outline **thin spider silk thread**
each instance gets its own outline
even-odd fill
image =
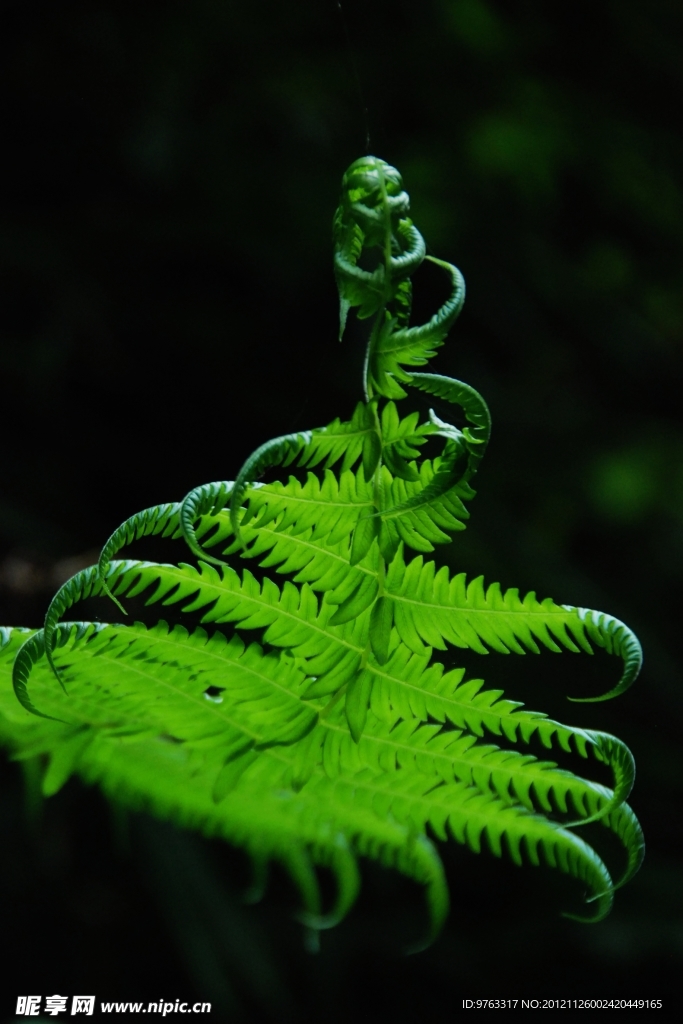
[[[358,67],[354,52],[354,47],[347,21],[342,5],[341,0],[336,0],[336,6],[341,20],[342,26],[348,49],[349,61],[356,86],[358,99],[363,113],[363,119],[365,131],[365,150],[368,155],[371,151],[371,142],[369,116],[368,107],[365,98],[364,92]]]

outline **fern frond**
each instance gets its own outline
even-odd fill
[[[234,539],[231,525],[227,516],[207,517],[197,525],[197,536],[210,535],[203,545],[208,548],[230,541],[222,552],[227,557],[239,550],[241,557],[258,559],[261,568],[276,568],[277,573],[292,574],[293,583],[307,583],[314,590],[326,593],[328,603],[341,605],[362,588],[377,587],[378,550],[375,545],[362,560],[350,565],[350,541],[348,537],[334,544],[327,543],[326,538],[320,538],[312,527],[302,533],[291,534],[279,531],[277,519],[266,526],[255,527],[253,522],[242,528],[243,550]]]
[[[333,872],[337,885],[337,895],[334,905],[326,915],[305,914],[301,916],[302,923],[316,930],[325,930],[335,927],[343,920],[357,899],[361,881],[357,860],[346,837],[343,832],[339,832],[332,842],[327,844],[318,844],[313,854],[314,863],[328,868]]]
[[[637,638],[623,623],[611,616],[565,605],[560,606],[548,599],[539,602],[532,591],[521,599],[517,587],[503,592],[495,582],[485,589],[482,577],[474,578],[468,585],[464,572],[451,578],[445,565],[437,571],[434,562],[426,562],[418,555],[407,567],[399,550],[387,572],[386,595],[393,608],[393,622],[403,643],[416,653],[423,653],[426,645],[444,651],[448,644],[486,654],[489,648],[500,653],[539,653],[539,644],[556,653],[562,649],[592,653],[591,641],[611,654],[621,656],[624,664],[621,680],[616,687],[598,699],[606,699],[626,689],[638,674],[642,661],[642,652]]]
[[[235,534],[239,538],[239,510],[249,484],[259,477],[268,468],[278,465],[289,465],[310,441],[311,436],[310,431],[281,436],[264,443],[248,458],[237,475],[230,497],[230,516]]]
[[[317,536],[333,544],[351,535],[362,515],[375,512],[372,483],[366,481],[362,466],[356,473],[345,472],[337,479],[331,471],[325,471],[321,481],[312,473],[308,473],[306,482],[302,484],[294,477],[290,477],[286,485],[277,481],[250,489],[247,498],[247,510],[241,521],[243,526],[256,519],[256,526],[261,527],[284,514],[277,525],[280,530],[295,533],[315,528]]]
[[[363,474],[343,473],[341,482],[327,469],[322,482],[311,472],[303,485],[292,476],[285,485],[277,481],[271,485],[241,483],[242,497],[248,493],[248,502],[236,532],[235,525],[237,511],[231,506],[228,514],[222,513],[235,491],[234,482],[221,481],[195,488],[183,500],[180,513],[180,529],[189,548],[196,556],[216,565],[226,565],[226,561],[210,554],[198,540],[211,531],[208,546],[214,546],[228,538],[235,540],[223,554],[245,553],[257,525],[258,530],[277,519],[279,529],[290,533],[315,529],[316,537],[329,543],[330,534],[342,539],[352,533],[362,511],[374,507],[371,500],[372,489],[366,484]],[[302,449],[293,444],[283,446],[280,452],[285,460],[291,454],[291,462]],[[303,447],[303,455],[313,457],[316,453],[310,444]],[[336,459],[342,454],[334,452]]]
[[[612,803],[605,802],[602,787],[587,794],[585,781],[566,773],[553,774],[546,764],[539,775],[536,767],[526,768],[533,760],[488,747],[472,750],[474,735],[462,737],[460,733],[443,733],[436,740],[433,726],[417,731],[409,725],[395,725],[396,705],[400,713],[400,700],[394,692],[401,684],[394,680],[391,692],[395,702],[391,710],[382,709],[379,690],[374,704],[398,731],[384,738],[386,749],[396,752],[396,743],[402,735],[417,735],[432,741],[427,752],[423,751],[422,764],[431,759],[432,766],[445,763],[434,760],[438,752],[450,766],[449,771],[457,777],[476,782],[477,763],[485,772],[494,771],[489,782],[501,798],[507,792],[514,793],[514,799],[531,809],[537,805],[530,802],[529,789],[532,783],[543,810],[552,810],[549,800],[551,793],[560,810],[567,811],[566,798],[570,795],[576,810],[583,816],[598,817],[628,797],[633,781],[632,759],[624,745],[612,737],[584,730],[574,730],[550,721],[535,713],[520,713],[507,701],[496,700],[497,692],[479,692],[480,688],[469,683],[459,686],[459,675],[451,673],[442,678],[457,677],[450,701],[445,694],[448,688],[440,685],[440,701],[429,700],[428,713],[435,717],[446,715],[452,720],[457,717],[476,734],[483,720],[490,731],[527,741],[532,733],[539,730],[546,745],[555,737],[567,751],[570,736],[583,757],[590,748],[617,773]],[[213,679],[229,678],[224,664],[232,648],[222,651],[222,640],[218,637],[211,642],[219,647],[220,655],[213,649],[203,650],[201,660],[195,650],[197,640],[178,627],[171,637],[160,641],[158,632],[145,636],[145,643],[152,643],[158,656],[160,649],[171,647],[179,652],[170,659],[174,666],[181,666],[197,675],[200,663],[211,686]],[[277,736],[253,737],[256,743],[291,740],[309,729],[315,718],[313,708],[301,706],[301,694],[304,689],[304,674],[299,670],[299,694],[287,714],[282,703],[278,708],[282,731]],[[38,711],[27,696],[25,660],[30,658],[31,666],[43,651],[40,634],[26,648],[15,669],[17,694],[28,710]],[[240,697],[245,709],[264,698],[260,691],[254,691],[250,697],[247,692]],[[221,609],[211,611],[212,621],[221,620]],[[139,638],[136,643],[136,660],[143,658]],[[129,638],[132,634],[123,627],[117,627],[118,632]],[[242,648],[237,638],[232,642],[241,654]],[[383,672],[390,677],[393,667],[391,663]],[[186,664],[181,661],[184,648],[189,659]],[[200,644],[206,643],[206,635],[201,631]],[[135,573],[140,566],[134,563],[129,571]],[[515,717],[511,732],[509,717],[515,713]],[[457,752],[461,755],[462,767],[458,768]],[[267,709],[268,716],[273,710],[271,699]],[[506,729],[500,723],[506,716]],[[141,585],[137,577],[136,590]]]
[[[296,759],[297,745],[262,747],[258,760],[251,758],[233,780],[228,801],[211,780],[220,776],[235,758],[232,752],[246,731],[235,726],[233,714],[241,715],[243,679],[235,693],[226,686],[226,708],[202,698],[203,679],[182,668],[170,675],[161,668],[175,663],[182,638],[178,632],[159,627],[149,635],[141,625],[93,628],[64,623],[57,628],[55,655],[61,671],[69,676],[69,698],[60,691],[46,662],[37,657],[34,684],[40,703],[61,712],[67,703],[80,739],[72,745],[70,767],[90,781],[98,781],[110,796],[212,834],[220,834],[244,846],[260,862],[269,857],[280,859],[303,885],[308,925],[315,928],[329,927],[347,911],[357,895],[359,878],[353,851],[374,855],[427,885],[436,927],[444,917],[448,900],[440,860],[425,836],[408,840],[407,828],[335,800],[331,784],[321,777],[302,794],[292,792],[286,780]],[[308,859],[331,868],[338,879],[338,898],[329,915],[315,915],[314,883],[305,866]],[[170,719],[160,711],[159,690],[166,687],[177,706]],[[56,722],[41,722],[21,711],[32,729],[61,730],[68,728]],[[155,643],[165,649],[156,661],[150,648],[141,660],[135,645]],[[241,655],[231,640],[236,664],[254,651],[254,645]],[[88,743],[83,742],[83,727],[97,724]],[[259,673],[275,659],[267,655],[257,661]],[[147,684],[141,689],[134,677],[141,673]],[[269,674],[271,683],[281,681],[277,672]],[[0,656],[0,670],[11,661]],[[96,663],[99,674],[94,678],[90,667]],[[198,638],[200,650],[211,645]],[[100,686],[102,665],[107,678]]]
[[[447,897],[440,862],[424,831],[428,827],[442,840],[448,834],[477,852],[485,841],[498,857],[505,847],[515,862],[543,860],[586,883],[598,905],[596,919],[608,911],[613,887],[606,869],[595,853],[568,829],[532,811],[539,804],[563,811],[570,800],[582,813],[609,802],[609,791],[544,764],[478,745],[459,733],[440,733],[432,726],[396,721],[390,727],[373,714],[357,747],[337,722],[323,720],[310,734],[283,747],[260,730],[266,719],[259,710],[264,686],[300,699],[304,678],[301,666],[237,641],[160,626],[58,626],[53,656],[68,683],[69,697],[58,688],[44,660],[34,657],[37,673],[31,689],[40,713],[63,717],[67,706],[73,732],[50,768],[49,784],[56,786],[74,769],[118,798],[243,844],[256,856],[282,859],[302,887],[306,924],[323,928],[347,910],[357,892],[357,873],[351,848],[393,865],[431,889],[433,931],[446,913]],[[335,869],[341,889],[331,919],[320,914],[308,859]],[[642,848],[633,814],[621,808],[611,811],[607,823],[621,838],[630,854],[627,874],[636,870]],[[304,787],[288,788],[302,746],[321,768],[313,767]],[[218,678],[226,700],[218,703],[205,695]],[[45,722],[46,728],[64,728],[56,722]],[[473,746],[477,757],[466,765]],[[524,771],[535,775],[527,786]]]
[[[237,635],[228,642],[220,632],[209,637],[201,627],[191,633],[181,625],[169,628],[163,620],[150,630],[141,624],[99,627],[59,627],[56,651],[65,646],[80,656],[72,663],[62,655],[58,660],[69,691],[69,700],[36,698],[31,686],[33,698],[28,695],[28,673],[22,666],[31,660],[31,669],[45,649],[39,632],[22,649],[22,659],[15,671],[15,685],[20,701],[27,710],[61,720],[61,713],[78,714],[78,723],[102,725],[98,693],[104,687],[107,697],[109,724],[133,721],[172,734],[184,741],[237,729],[242,739],[235,748],[243,754],[249,746],[260,748],[279,743],[290,743],[309,732],[317,720],[317,711],[300,698],[308,681],[297,661],[285,655],[265,654],[258,644],[245,645]],[[97,687],[93,689],[91,658],[97,658]],[[96,718],[89,717],[88,705],[93,705]]]
[[[343,719],[323,718],[321,755],[323,768],[331,778],[343,771],[357,771],[364,767],[393,773],[399,769],[432,777],[434,782],[462,782],[478,788],[482,793],[492,792],[507,804],[520,804],[531,812],[568,815],[579,813],[579,819],[565,824],[584,824],[604,817],[623,804],[629,795],[633,779],[625,777],[616,758],[617,775],[614,790],[558,768],[554,762],[540,761],[534,756],[478,742],[476,735],[414,720],[386,720],[371,713],[358,743],[353,742]],[[596,757],[601,760],[600,733],[591,736]]]
[[[430,435],[439,433],[438,426],[430,422],[418,425],[418,413],[413,413],[401,420],[394,402],[388,400],[382,409],[381,420],[382,461],[393,476],[409,481],[419,480],[419,474],[411,462],[419,456],[421,447]]]
[[[448,894],[441,860],[427,837],[378,814],[366,806],[357,806],[345,799],[346,792],[319,775],[299,794],[276,783],[270,772],[264,776],[261,759],[245,772],[228,799],[216,805],[206,793],[204,772],[188,772],[185,750],[147,738],[125,749],[111,741],[101,740],[103,749],[100,758],[92,757],[78,769],[87,781],[100,783],[106,794],[137,809],[151,810],[156,816],[167,817],[184,827],[199,828],[209,835],[220,836],[245,849],[254,860],[277,859],[301,881],[301,866],[307,856],[315,864],[332,868],[338,881],[338,899],[329,914],[317,915],[312,905],[310,874],[305,881],[303,920],[309,928],[328,927],[352,905],[358,887],[354,855],[366,856],[398,870],[425,887],[432,924],[430,939],[436,935],[448,911]],[[341,834],[349,852],[342,863],[338,848]],[[283,756],[288,748],[275,748]],[[130,771],[133,759],[137,770]]]
[[[474,497],[474,492],[465,481],[453,485],[450,479],[444,492],[439,460],[424,460],[415,474],[417,479],[399,479],[382,466],[380,484],[382,510],[378,512],[373,484],[366,481],[362,466],[355,472],[342,472],[338,481],[330,470],[325,470],[322,481],[310,472],[304,484],[291,476],[287,483],[275,482],[252,487],[247,493],[247,509],[241,520],[241,543],[224,549],[224,555],[239,552],[246,554],[251,537],[270,527],[272,537],[275,533],[292,538],[308,532],[312,547],[331,551],[351,538],[355,541],[349,557],[353,566],[364,557],[376,537],[384,557],[389,561],[393,558],[401,541],[420,552],[432,552],[435,546],[451,541],[451,532],[463,530],[469,513],[464,503]],[[188,516],[183,523],[184,535],[195,554],[214,564],[226,564],[205,550],[235,535],[233,526],[219,510],[212,509],[212,520],[202,520],[201,531],[204,536],[213,528],[215,532],[203,546],[197,542],[197,528]],[[358,534],[365,527],[368,533],[360,544]],[[246,527],[252,527],[254,534],[247,533]]]
[[[111,566],[118,575],[112,587],[118,595],[132,597],[154,588],[146,598],[147,606],[162,602],[165,606],[182,603],[182,612],[202,612],[202,623],[233,623],[237,628],[262,630],[263,641],[275,647],[288,649],[297,657],[306,659],[307,673],[316,677],[318,687],[326,686],[332,692],[353,677],[363,653],[368,627],[367,618],[360,617],[336,626],[330,622],[337,608],[327,603],[319,605],[313,590],[305,584],[299,588],[287,580],[281,590],[268,578],[261,585],[247,569],[241,577],[229,566],[220,571],[201,563],[199,569],[182,563],[178,566],[122,562]]]
[[[365,404],[359,402],[349,422],[334,421],[329,426],[311,431],[310,439],[296,460],[298,465],[311,469],[323,463],[323,469],[329,469],[342,459],[341,473],[353,468],[362,456],[365,480],[371,479],[380,457],[394,475],[410,480],[417,479],[416,471],[408,465],[407,460],[417,458],[421,447],[430,435],[438,433],[438,427],[431,423],[418,424],[418,413],[413,413],[403,419],[399,416],[394,402],[385,403],[378,423],[376,400]]]
[[[468,479],[473,475],[485,453],[491,435],[491,419],[488,407],[481,395],[473,388],[461,381],[435,374],[412,372],[410,376],[409,384],[427,393],[461,407],[470,425],[461,432],[468,455]],[[433,413],[431,412],[432,423],[439,423]]]
[[[351,679],[359,664],[367,633],[367,621],[361,618],[337,627],[329,623],[336,610],[335,605],[325,604],[320,608],[312,590],[305,584],[299,589],[288,580],[281,591],[268,578],[260,586],[247,569],[241,578],[228,566],[221,572],[203,562],[198,569],[183,563],[178,566],[132,561],[111,562],[107,581],[113,593],[120,597],[133,597],[153,587],[146,599],[146,605],[182,603],[183,612],[204,611],[202,622],[229,622],[240,628],[264,630],[264,641],[274,646],[292,650],[296,655],[307,659],[308,672],[333,691]],[[51,603],[39,644],[44,642],[46,655],[54,642],[54,632],[59,618],[78,601],[102,593],[104,588],[95,566],[77,574],[62,587]],[[28,645],[26,651],[20,651],[14,669],[18,696],[22,694],[34,661]],[[48,660],[64,688],[64,683],[50,653]]]
[[[327,426],[311,431],[309,441],[301,451],[297,459],[297,464],[307,468],[314,468],[322,463],[325,470],[329,469],[341,459],[342,463],[340,468],[342,473],[352,468],[362,456],[366,480],[370,479],[377,463],[378,449],[382,445],[377,433],[375,415],[371,406],[364,403],[358,403],[349,422],[341,422],[338,418]]]
[[[148,508],[130,518],[114,531],[102,549],[98,562],[98,572],[103,584],[103,590],[125,615],[125,609],[110,592],[106,584],[106,578],[111,561],[121,549],[134,541],[148,536],[159,535],[176,539],[181,535],[179,517],[181,506],[177,503],[169,503]]]
[[[626,691],[638,676],[642,666],[642,650],[639,640],[626,624],[609,614],[593,610],[563,606],[566,611],[575,611],[585,627],[588,637],[598,646],[604,648],[607,653],[621,657],[624,664],[622,675],[616,686],[600,696],[585,698],[567,698],[576,702],[592,703],[610,699]]]
[[[186,495],[181,504],[179,519],[180,528],[183,538],[194,555],[214,564],[225,564],[222,559],[218,559],[204,551],[203,547],[199,544],[195,529],[195,523],[198,518],[208,514],[217,514],[226,506],[235,483],[231,481],[218,481],[196,487]]]
[[[627,799],[633,787],[635,769],[632,754],[625,744],[609,734],[569,726],[551,719],[544,714],[526,709],[521,704],[502,699],[501,691],[483,689],[483,680],[464,680],[464,671],[457,670],[443,674],[433,665],[421,681],[430,695],[423,703],[421,697],[391,677],[397,659],[380,669],[370,666],[369,671],[379,684],[372,691],[372,708],[387,723],[404,712],[407,701],[420,722],[429,716],[441,723],[448,722],[479,738],[484,737],[484,731],[512,742],[529,744],[536,736],[547,750],[555,744],[567,752],[574,751],[586,759],[590,753],[613,773],[613,791],[606,802],[601,788],[596,791],[598,798],[582,789],[583,780],[579,780],[571,796],[583,823],[604,816]],[[529,777],[520,762],[512,761],[499,777],[501,784],[505,783],[506,773],[513,769],[517,780],[510,778],[510,784],[517,800],[527,807],[528,792],[525,788]],[[548,784],[555,785],[556,778],[545,775],[534,784],[535,795],[541,800],[540,808],[547,811]],[[482,748],[476,747],[472,755],[467,749],[467,760],[473,768]],[[566,810],[561,786],[554,794],[562,811]],[[391,700],[391,712],[387,715],[387,699]],[[494,789],[498,792],[495,781],[491,780]]]
[[[602,819],[604,825],[612,831],[621,841],[624,848],[627,852],[627,865],[620,878],[615,882],[613,887],[615,891],[629,882],[640,868],[643,862],[645,853],[645,844],[642,829],[634,813],[628,804],[624,803],[610,812],[609,816]]]
[[[411,376],[403,367],[424,366],[443,343],[448,332],[461,311],[465,300],[465,282],[457,267],[432,257],[426,258],[446,271],[451,277],[452,290],[450,296],[428,323],[419,327],[394,329],[396,323],[388,318],[378,332],[376,341],[370,352],[369,369],[369,381],[374,393],[393,399],[406,397],[406,392],[401,384],[410,382]]]
[[[418,371],[441,346],[464,301],[464,283],[457,267],[432,259],[451,276],[451,295],[427,324],[411,327],[412,274],[425,257],[424,241],[408,216],[409,202],[398,171],[375,157],[363,157],[348,169],[334,223],[335,269],[340,295],[340,334],[352,306],[360,319],[373,315],[364,368],[365,397],[348,420],[266,441],[246,460],[236,479],[195,487],[182,502],[153,506],[127,520],[108,538],[97,564],[78,573],[57,590],[40,631],[0,629],[0,736],[16,757],[44,764],[43,793],[51,795],[73,774],[100,785],[111,798],[244,846],[263,877],[270,859],[285,865],[300,893],[300,918],[315,945],[318,932],[339,922],[358,896],[358,855],[395,867],[425,887],[433,938],[448,912],[448,892],[434,837],[531,864],[547,863],[584,885],[598,921],[609,910],[614,889],[628,881],[641,864],[644,846],[640,825],[626,802],[634,781],[634,757],[616,736],[555,721],[438,662],[433,653],[462,648],[479,653],[592,652],[597,646],[623,660],[622,679],[597,701],[625,691],[641,668],[641,646],[626,625],[608,614],[552,602],[448,571],[423,557],[464,529],[471,482],[489,442],[491,423],[487,404],[472,387],[454,379]],[[123,612],[127,599],[143,600],[149,624],[61,622],[67,611],[86,598],[109,595]],[[117,558],[127,544],[152,535],[184,540],[199,567]],[[625,854],[615,884],[601,858],[575,830],[599,821],[621,842]],[[411,388],[460,408],[465,426],[445,422],[431,409],[425,423],[416,411],[401,417],[397,404]],[[535,744],[583,759],[580,774],[535,755]],[[338,880],[333,907],[324,908],[317,872],[324,865]],[[596,761],[611,773],[611,788],[589,778]],[[257,479],[276,466],[291,467],[287,480]],[[170,626],[154,613],[171,606],[180,623]],[[234,566],[255,559],[259,574]],[[440,455],[422,449],[439,438]]]
[[[399,540],[415,550],[425,552],[434,551],[434,545],[450,542],[449,532],[464,530],[469,514],[463,502],[472,498],[475,493],[455,468],[461,457],[457,446],[448,442],[443,457],[422,462],[417,482],[392,478],[383,466],[381,481],[384,497],[381,511],[374,514],[381,517],[380,546],[387,561],[391,561],[397,552]]]
[[[50,667],[64,689],[64,684],[53,658],[52,652],[55,638],[54,633],[59,621],[67,610],[80,600],[93,596],[105,594],[115,600],[107,579],[112,576],[112,562],[106,558],[108,565],[106,575],[101,574],[99,565],[90,567],[77,573],[62,585],[52,599],[47,611],[43,630],[34,639],[33,644],[19,651],[13,672],[14,685],[18,697],[23,690],[24,683],[30,673],[34,659],[33,652],[38,650],[38,645],[44,645],[44,652]],[[16,681],[22,678],[21,685]],[[35,656],[42,657],[42,652]],[[116,601],[117,606],[121,605]]]
[[[582,881],[589,889],[598,909],[592,920],[599,920],[608,913],[612,902],[612,880],[603,862],[591,847],[573,833],[560,825],[517,805],[506,804],[492,793],[484,794],[474,787],[459,783],[441,783],[435,786],[433,782],[407,773],[374,773],[364,770],[347,779],[337,779],[334,786],[346,789],[347,801],[373,810],[378,816],[391,818],[421,832],[428,826],[439,839],[446,841],[449,835],[476,853],[481,851],[483,840],[495,856],[502,857],[503,847],[516,864],[521,865],[526,860],[537,867],[543,861]]]
[[[379,719],[393,723],[399,717],[408,720],[447,722],[480,738],[486,733],[505,738],[512,743],[521,742],[527,744],[536,736],[547,750],[555,744],[567,752],[575,752],[585,758],[591,750],[597,759],[608,765],[614,774],[614,788],[619,800],[625,799],[632,787],[634,772],[632,755],[625,745],[613,736],[560,723],[539,712],[527,710],[520,703],[504,699],[500,690],[485,690],[481,679],[465,680],[463,668],[445,672],[440,664],[430,664],[430,656],[413,655],[404,645],[397,645],[384,665],[367,662],[365,671],[371,677],[369,705]]]

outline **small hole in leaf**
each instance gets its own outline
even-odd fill
[[[213,703],[220,704],[223,700],[222,694],[225,688],[214,686],[209,686],[204,692],[204,697]]]

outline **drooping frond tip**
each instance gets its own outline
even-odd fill
[[[621,657],[624,664],[623,672],[618,684],[600,696],[583,698],[568,698],[574,702],[593,703],[611,699],[625,692],[633,683],[641,671],[643,659],[642,648],[638,638],[627,625],[609,614],[589,609],[576,609],[580,619],[585,623],[587,633],[594,642],[611,654],[615,654]]]

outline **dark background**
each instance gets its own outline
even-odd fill
[[[249,872],[239,853],[147,820],[124,818],[75,781],[41,809],[25,797],[19,767],[4,764],[0,797],[0,920],[11,949],[3,956],[3,1011],[9,1020],[17,993],[91,993],[111,999],[209,999],[218,1019],[248,1021],[383,1019],[457,1013],[465,996],[661,997],[675,992],[683,965],[679,600],[683,562],[683,428],[679,398],[683,374],[683,9],[678,1],[344,0],[344,23],[335,0],[221,0],[52,3],[24,0],[1,4],[3,220],[0,236],[0,339],[2,470],[0,489],[0,622],[38,626],[56,584],[92,559],[115,525],[144,506],[179,499],[196,483],[233,477],[245,457],[264,439],[349,415],[360,396],[361,328],[336,342],[337,300],[331,269],[330,225],[343,169],[368,148],[400,168],[429,251],[462,267],[470,289],[465,309],[434,369],[467,380],[487,397],[495,425],[469,527],[443,555],[453,567],[567,603],[604,609],[631,624],[643,641],[646,668],[633,690],[613,703],[572,706],[563,698],[606,690],[617,670],[608,658],[495,658],[475,666],[509,695],[565,720],[615,733],[632,746],[640,772],[632,799],[649,843],[645,865],[602,924],[584,927],[558,916],[577,894],[549,873],[452,850],[445,852],[454,907],[444,934],[428,952],[406,959],[400,950],[425,926],[419,891],[396,876],[366,864],[360,903],[314,957],[303,950],[289,882],[275,871],[272,891],[256,909],[240,903]],[[443,298],[443,280],[425,268],[416,278],[416,320],[427,318]]]

